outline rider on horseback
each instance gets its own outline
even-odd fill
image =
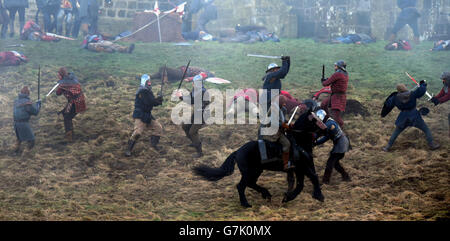
[[[269,142],[279,142],[282,146],[282,150],[283,154],[282,155],[283,165],[285,172],[296,167],[289,161],[291,144],[289,140],[286,136],[284,130],[291,128],[288,124],[289,119],[286,107],[287,99],[285,96],[280,95],[280,96],[275,97],[275,100],[278,99],[278,105],[276,101],[272,102],[270,109],[268,111],[268,118],[270,118],[273,113],[278,112],[279,114],[279,128],[275,135],[262,135],[262,139]],[[271,124],[270,123],[266,125],[261,124],[260,128],[268,127],[266,126]]]

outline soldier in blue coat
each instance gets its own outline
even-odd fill
[[[393,94],[386,100],[385,104],[386,108],[393,109],[391,108],[397,107],[401,112],[398,117],[396,121],[396,128],[393,133],[391,137],[387,146],[382,149],[387,153],[393,145],[397,137],[408,127],[415,127],[421,130],[425,133],[428,144],[431,150],[437,150],[440,146],[439,144],[434,142],[431,132],[416,107],[418,99],[425,95],[427,88],[427,84],[423,79],[420,83],[420,87],[414,91],[409,91],[405,85],[401,84],[397,85],[397,91],[399,92]]]
[[[349,174],[345,170],[340,163],[340,160],[344,158],[346,152],[348,152],[351,148],[349,138],[345,134],[337,122],[328,116],[324,110],[319,110],[316,114],[325,124],[327,128],[322,134],[322,136],[315,141],[314,146],[320,145],[324,143],[329,140],[332,140],[334,145],[330,153],[330,156],[328,160],[322,182],[325,184],[329,184],[333,168],[337,170],[341,174],[344,181],[351,181]]]
[[[271,96],[271,90],[277,90],[279,95],[282,89],[282,84],[281,79],[284,79],[288,73],[290,68],[290,56],[282,56],[282,67],[279,67],[277,64],[273,63],[268,66],[266,73],[262,80],[264,81],[263,88],[264,91],[268,92],[261,95],[261,102],[267,101],[267,110],[269,110],[271,103],[272,98],[276,98]]]
[[[14,120],[14,129],[16,134],[17,140],[16,145],[14,150],[17,154],[20,150],[21,144],[23,142],[28,142],[29,144],[28,146],[30,150],[34,147],[35,141],[35,137],[33,132],[29,123],[30,117],[33,115],[38,115],[41,105],[41,101],[39,100],[33,104],[30,99],[30,91],[26,85],[21,91],[18,97],[14,102],[13,116]]]
[[[406,25],[409,25],[412,29],[414,34],[415,42],[418,43],[419,41],[419,37],[420,35],[418,25],[418,19],[421,16],[416,7],[417,3],[417,0],[397,0],[397,4],[401,11],[398,17],[394,26],[390,40],[392,42],[396,40],[397,33]]]

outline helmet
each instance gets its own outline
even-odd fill
[[[148,74],[144,74],[143,76],[142,74],[141,81],[141,85],[142,87],[146,87],[147,85],[151,85],[151,81],[150,83],[151,78]]]
[[[316,114],[322,122],[323,120],[324,122],[324,120],[327,115],[326,111],[325,111],[321,109],[317,111]]]
[[[267,69],[266,73],[273,69],[277,68],[281,68],[275,63],[271,63],[267,68]]]
[[[336,62],[335,65],[341,69],[345,71],[346,71],[347,64],[346,64],[344,60],[340,60]]]
[[[450,72],[443,72],[441,78],[443,80],[449,81],[450,79]]]
[[[309,110],[313,112],[317,111],[319,108],[318,103],[315,101],[311,99],[307,99],[309,100],[304,100],[303,103],[304,104],[308,107]]]

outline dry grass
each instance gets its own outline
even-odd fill
[[[386,120],[380,120],[378,113],[386,92],[370,89],[359,92],[351,91],[352,98],[362,102],[371,113],[371,117],[345,116],[346,130],[350,137],[353,149],[342,162],[352,177],[353,182],[343,183],[335,172],[330,186],[323,186],[326,203],[320,203],[311,198],[312,184],[307,180],[304,192],[294,201],[288,204],[280,204],[286,187],[285,177],[282,173],[265,172],[258,183],[269,189],[274,196],[271,203],[262,200],[259,194],[251,190],[247,191],[249,201],[255,206],[250,209],[241,209],[235,186],[240,178],[239,171],[217,183],[210,183],[193,176],[190,168],[199,164],[218,166],[236,149],[248,141],[256,138],[256,126],[211,126],[201,130],[205,156],[197,160],[191,157],[195,152],[183,135],[181,128],[171,123],[169,109],[176,104],[170,102],[155,110],[155,114],[165,127],[165,134],[161,141],[168,154],[161,156],[149,147],[148,136],[144,136],[134,149],[134,158],[123,158],[123,152],[132,127],[131,113],[136,86],[128,84],[133,82],[133,77],[114,77],[105,72],[83,84],[88,103],[89,110],[75,118],[75,143],[66,145],[64,141],[62,119],[55,114],[64,106],[65,99],[53,97],[47,99],[39,116],[31,121],[37,137],[37,145],[35,149],[20,156],[14,156],[11,151],[15,138],[12,126],[12,102],[21,86],[21,80],[31,78],[12,69],[0,73],[0,77],[9,80],[0,86],[0,220],[427,220],[448,219],[450,203],[449,180],[449,152],[450,148],[446,118],[449,111],[449,105],[438,106],[425,120],[443,145],[440,150],[432,152],[427,149],[424,135],[417,130],[410,129],[401,135],[391,153],[380,152],[394,128],[394,122],[397,112],[390,114]],[[323,148],[315,150],[316,170],[322,176],[331,145],[326,144]],[[291,89],[295,96],[306,98],[312,90],[305,88]],[[57,63],[44,69],[43,75],[50,79]],[[52,88],[52,82],[44,80],[42,88],[46,90]],[[114,82],[116,86],[108,87],[104,81]]]

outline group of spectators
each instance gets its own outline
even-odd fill
[[[78,37],[80,28],[84,35],[89,34],[93,34],[97,32],[97,28],[99,5],[97,0],[35,0],[38,10],[35,19],[37,25],[39,22],[39,14],[43,14],[43,30],[46,32],[69,36]],[[14,25],[16,13],[19,15],[20,29],[20,33],[22,33],[25,23],[25,12],[29,5],[29,0],[0,0],[0,17],[2,25],[1,32],[1,38],[6,38],[8,28],[9,26],[10,32],[9,37],[14,37],[15,33],[15,29]],[[105,0],[106,4],[112,1],[110,0]],[[65,25],[65,32],[63,32],[63,25]]]

